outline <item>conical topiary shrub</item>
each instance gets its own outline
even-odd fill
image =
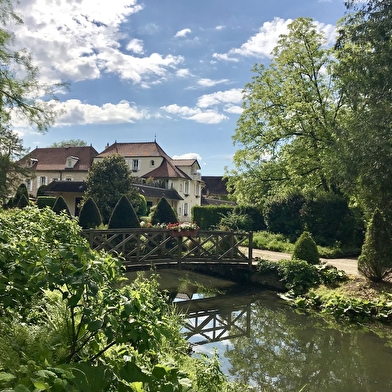
[[[126,196],[122,196],[116,205],[110,217],[108,225],[108,229],[119,228],[139,228],[140,224],[139,220],[131,204]]]
[[[59,196],[53,206],[52,210],[57,214],[59,214],[64,211],[70,216],[71,215],[67,204],[62,196]]]
[[[25,207],[28,203],[26,204],[21,207],[18,205],[23,195],[25,197],[27,201],[28,202],[28,193],[27,188],[25,184],[21,184],[17,189],[16,193],[13,199],[13,204],[14,208],[15,206],[21,208]]]
[[[161,198],[156,207],[151,217],[151,223],[154,225],[161,223],[174,223],[178,222],[176,215],[173,209],[169,204],[165,198]]]
[[[292,256],[292,260],[303,260],[311,264],[319,264],[320,259],[318,250],[316,244],[311,235],[308,231],[304,231],[298,239],[295,244],[294,251]]]
[[[362,252],[358,259],[358,270],[369,279],[376,282],[382,281],[392,274],[392,245],[391,234],[386,221],[383,216],[380,210],[376,209],[373,214],[372,218],[369,223],[367,229],[364,243],[362,247]]]
[[[29,201],[25,194],[22,194],[16,206],[21,209],[22,209],[29,205]]]
[[[79,214],[79,225],[84,229],[94,228],[100,226],[102,223],[102,217],[99,210],[97,205],[92,198],[88,198],[83,204]]]

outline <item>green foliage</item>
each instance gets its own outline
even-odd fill
[[[87,143],[84,141],[80,139],[72,139],[68,140],[64,140],[59,142],[55,142],[48,146],[49,147],[57,148],[64,147],[70,147],[68,146],[77,147],[82,147],[87,146]]]
[[[377,321],[384,323],[392,323],[392,308],[390,300],[371,301],[363,299],[348,298],[338,294],[326,295],[318,295],[314,292],[310,292],[305,296],[296,298],[294,302],[295,306],[302,309],[314,309],[323,313],[332,315],[338,319],[359,323],[365,323]]]
[[[177,223],[178,221],[176,214],[172,207],[169,204],[167,200],[164,197],[159,200],[151,216],[151,224],[154,225],[162,223],[168,224],[169,223]]]
[[[310,288],[323,284],[329,286],[333,286],[341,282],[347,281],[348,277],[344,271],[338,271],[335,267],[329,266],[311,265],[303,260],[293,259],[295,260],[280,260],[279,262],[275,262],[263,260],[258,263],[257,269],[259,273],[264,274],[273,272],[277,274],[279,278],[285,285],[288,291],[297,296],[308,292]]]
[[[71,215],[67,204],[63,197],[62,196],[58,196],[52,208],[52,210],[58,214],[60,214],[64,212],[68,215],[70,216]]]
[[[303,260],[309,263],[314,265],[320,263],[320,259],[317,246],[311,235],[308,231],[304,231],[298,239],[295,244],[293,253],[292,258],[294,260]]]
[[[24,208],[29,205],[29,202],[28,197],[27,197],[23,194],[22,194],[18,201],[16,206],[19,208]]]
[[[264,205],[263,214],[269,232],[276,233],[280,233],[290,237],[293,240],[298,237],[303,230],[303,221],[300,212],[305,203],[305,197],[299,192],[293,192],[283,195],[277,195],[274,197],[267,200]]]
[[[251,231],[252,225],[252,221],[249,215],[244,214],[240,214],[233,212],[229,212],[227,215],[223,216],[219,222],[218,227],[218,228],[226,230],[240,231],[241,230],[247,231]]]
[[[46,207],[54,208],[53,207],[56,201],[56,197],[52,196],[38,196],[36,200],[36,201],[38,208],[42,209]]]
[[[294,249],[294,244],[291,243],[287,237],[282,234],[274,234],[267,231],[262,231],[253,234],[253,247],[257,249],[262,249],[280,252],[292,253]]]
[[[391,166],[392,146],[390,142],[390,126],[392,119],[391,109],[392,95],[392,64],[391,60],[392,44],[390,38],[392,30],[392,8],[389,1],[372,0],[364,2],[347,1],[346,5],[355,12],[348,12],[338,25],[338,34],[335,54],[337,61],[334,70],[340,91],[344,93],[345,108],[348,112],[344,126],[336,129],[339,142],[336,147],[341,163],[336,172],[346,192],[355,197],[363,208],[369,220],[375,208],[379,208],[389,217],[392,211],[391,189],[392,179]]]
[[[46,189],[47,185],[41,185],[37,190],[37,197],[41,196],[45,196],[45,187]]]
[[[56,391],[147,391],[191,391],[193,385],[204,385],[209,381],[211,390],[218,390],[223,381],[216,362],[212,370],[208,363],[188,356],[186,344],[180,333],[179,319],[170,307],[166,297],[159,292],[157,279],[146,280],[140,277],[126,285],[121,285],[122,278],[121,261],[109,255],[92,251],[80,233],[81,229],[76,219],[71,219],[65,214],[57,215],[48,208],[41,210],[35,207],[28,207],[22,210],[8,210],[0,214],[0,316],[0,390],[29,391],[45,390]],[[191,370],[183,371],[180,366],[186,362]]]
[[[90,197],[95,201],[101,213],[103,221],[106,224],[109,220],[111,214],[115,206],[122,196],[127,196],[132,204],[139,205],[141,202],[138,196],[138,191],[132,184],[132,180],[129,171],[129,167],[126,162],[124,157],[118,154],[114,154],[101,160],[94,162],[90,170],[86,181],[87,189],[84,195],[84,201]]]
[[[28,193],[27,188],[25,184],[20,184],[17,189],[16,193],[14,197],[14,205],[16,206],[18,203],[21,197],[24,195],[28,201]]]
[[[254,232],[267,229],[266,228],[266,227],[263,214],[261,209],[255,206],[251,205],[237,205],[239,206],[235,206],[233,211],[235,214],[248,216],[251,222],[251,225],[248,231],[252,231]]]
[[[139,220],[134,209],[126,196],[122,196],[116,205],[109,219],[108,228],[112,229],[115,228],[139,228],[140,224]]]
[[[88,198],[83,204],[79,214],[79,224],[83,229],[96,228],[102,224],[102,218],[99,210],[96,204],[92,198]]]
[[[330,51],[325,44],[325,37],[310,18],[298,18],[288,25],[288,33],[280,36],[277,46],[273,49],[271,61],[267,67],[260,64],[254,65],[252,81],[245,86],[243,108],[233,139],[241,148],[234,155],[235,170],[228,174],[229,184],[233,188],[235,197],[242,202],[251,198],[247,203],[261,205],[261,198],[267,194],[296,189],[315,189],[319,187],[329,191],[334,183],[333,172],[328,155],[333,151],[334,134],[340,117],[341,106],[339,93],[335,87],[330,67],[332,63]],[[234,176],[234,181],[229,180]]]
[[[233,211],[233,206],[194,206],[192,209],[192,221],[197,222],[201,230],[208,230],[219,225],[219,223],[223,216],[227,216],[229,212]]]
[[[363,245],[361,254],[358,260],[358,270],[369,279],[378,282],[386,279],[392,275],[392,241],[389,226],[379,209],[375,209],[373,216],[369,223],[367,228],[365,241]]]
[[[147,201],[145,197],[141,194],[139,193],[134,195],[133,203],[132,205],[138,217],[141,217],[147,215],[148,211]]]
[[[363,241],[363,235],[364,231],[363,222],[363,218],[358,209],[350,208],[348,204],[347,198],[342,195],[331,192],[319,192],[306,195],[306,200],[300,211],[304,225],[311,233],[317,244],[325,246],[332,246],[337,242],[344,245],[361,245]]]

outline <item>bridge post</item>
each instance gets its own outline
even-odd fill
[[[249,258],[248,262],[249,268],[252,268],[253,252],[252,254],[253,246],[253,232],[249,232],[249,236],[248,243],[249,243],[248,248],[248,258]]]

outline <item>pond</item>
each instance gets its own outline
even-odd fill
[[[159,272],[162,288],[171,291],[176,306],[188,315],[183,333],[193,345],[194,355],[206,354],[212,355],[215,349],[219,356],[223,371],[231,378],[250,385],[258,391],[292,391],[343,392],[352,391],[383,392],[392,390],[392,374],[390,368],[392,361],[392,342],[364,329],[345,326],[327,321],[320,317],[299,314],[271,291],[263,291],[250,287],[242,287],[230,282],[190,272],[172,270]]]

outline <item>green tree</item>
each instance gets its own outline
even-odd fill
[[[126,196],[122,196],[114,208],[109,220],[108,227],[112,229],[113,228],[140,228],[140,223],[135,211],[132,206],[130,202]]]
[[[75,147],[82,147],[87,146],[87,143],[84,141],[80,139],[71,139],[69,140],[64,140],[59,142],[55,142],[53,143],[49,146],[47,147],[66,147],[70,146]]]
[[[330,169],[329,158],[334,141],[334,131],[338,124],[341,101],[334,88],[333,79],[329,70],[332,62],[331,51],[325,47],[325,38],[311,19],[300,18],[290,23],[288,35],[281,35],[278,44],[272,52],[273,58],[268,67],[258,64],[254,65],[252,81],[246,85],[244,91],[243,112],[239,118],[233,139],[234,143],[241,147],[234,155],[235,170],[230,173],[228,182],[241,202],[259,202],[261,197],[272,189],[314,189],[320,187],[329,192],[334,184],[333,174]]]
[[[96,228],[102,224],[102,218],[99,210],[96,204],[92,198],[88,198],[83,204],[79,214],[79,224],[83,229]]]
[[[151,216],[151,223],[154,225],[162,223],[168,224],[169,223],[174,223],[178,222],[175,212],[168,202],[163,196],[159,201]]]
[[[346,4],[350,12],[338,25],[338,36],[335,53],[338,60],[334,72],[347,109],[347,116],[343,126],[337,128],[338,142],[336,149],[343,164],[338,164],[336,171],[345,190],[356,197],[357,201],[363,206],[369,219],[375,208],[379,208],[390,216],[392,212],[392,148],[391,135],[392,113],[392,1],[373,0],[364,2],[347,1]]]
[[[25,121],[39,131],[47,131],[54,122],[57,114],[49,100],[54,98],[54,92],[59,85],[51,86],[40,82],[38,78],[38,68],[33,65],[32,56],[26,49],[20,49],[14,50],[13,35],[7,24],[22,23],[22,19],[14,12],[11,0],[0,0],[0,122],[0,200],[4,202],[23,176],[26,176],[26,169],[21,167],[15,162],[26,153],[17,134],[12,129],[12,118],[16,117]]]
[[[84,196],[84,201],[90,197],[95,201],[102,215],[103,223],[107,223],[114,208],[117,203],[122,196],[127,196],[133,205],[134,200],[140,202],[137,188],[132,185],[132,179],[129,173],[129,167],[126,162],[124,157],[118,154],[114,154],[101,160],[94,162],[88,174],[86,182],[87,189]]]
[[[371,220],[370,221],[367,228],[365,241],[362,248],[362,252],[358,260],[358,270],[369,279],[377,282],[383,280],[392,275],[392,239],[389,227],[380,210],[376,209]]]

